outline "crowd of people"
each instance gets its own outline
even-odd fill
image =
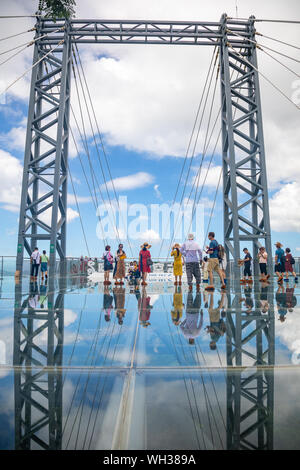
[[[190,234],[182,245],[175,243],[170,254],[173,259],[173,267],[174,283],[177,287],[182,285],[183,265],[185,268],[189,290],[193,289],[193,278],[196,283],[196,290],[200,290],[201,279],[206,286],[205,290],[214,291],[214,272],[219,276],[222,291],[226,289],[227,281],[226,277],[227,259],[225,249],[215,238],[215,232],[209,232],[208,237],[209,242],[205,250],[201,249],[199,244],[194,240],[194,235]],[[147,286],[147,277],[153,263],[150,251],[151,245],[145,241],[141,247],[138,261],[131,261],[127,273],[125,263],[126,255],[123,244],[119,244],[115,255],[112,254],[111,247],[107,245],[102,257],[104,269],[104,286],[111,285],[110,276],[111,272],[116,285],[123,285],[126,279],[137,291],[140,285]],[[257,255],[253,258],[247,247],[243,249],[243,258],[238,260],[238,264],[243,268],[242,284],[253,283],[252,264],[258,262],[260,274],[260,281],[266,283],[270,276],[267,268],[269,255],[264,247],[260,247]],[[294,268],[295,260],[289,247],[283,249],[281,242],[276,243],[274,272],[278,279],[278,283],[281,284],[289,279],[289,275],[293,276],[295,282],[299,281]],[[44,249],[41,255],[37,246],[31,256],[31,277],[36,280],[40,268],[43,279],[48,277],[48,257]],[[91,258],[81,256],[79,269],[81,274],[87,273],[88,262]],[[99,260],[94,258],[94,267],[98,271]],[[78,273],[78,268],[73,263],[72,274]]]

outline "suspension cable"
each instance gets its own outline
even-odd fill
[[[34,27],[30,29],[16,34],[1,38],[0,37],[0,42],[5,40],[13,38],[36,30],[36,27]]]
[[[264,74],[256,67],[238,52],[233,48],[230,42],[228,42],[228,47],[237,55],[241,58],[243,62],[245,62],[251,67],[259,74],[281,94],[292,104],[299,110],[300,108],[300,106],[299,106],[288,97],[280,88],[276,85]]]
[[[64,39],[60,41],[59,42],[55,47],[51,49],[39,59],[30,67],[21,75],[11,83],[1,92],[0,91],[0,96],[5,93],[17,82],[22,78],[37,65],[43,60],[51,53],[59,47],[65,41]]]
[[[256,31],[255,34],[266,38],[274,41],[288,46],[296,49],[300,50],[300,47],[283,41],[277,39],[266,35]]]
[[[45,35],[38,37],[27,43],[24,43],[20,45],[3,52],[0,53],[0,56],[12,51],[18,49],[23,46],[25,46],[24,47],[15,53],[10,56],[2,62],[0,64],[1,65],[5,64],[7,62],[22,52],[29,47],[35,44],[35,42],[43,38],[48,37],[48,34],[45,34]],[[58,31],[64,29],[64,27],[59,29],[55,31]]]
[[[256,40],[253,40],[249,38],[246,39],[245,37],[240,35],[240,34],[234,32],[229,29],[227,29],[227,32],[229,32],[234,35],[244,40],[244,42],[246,42],[248,41],[254,44],[257,48],[261,50],[262,47],[266,49],[270,50],[279,54],[296,62],[300,63],[300,60],[299,60],[287,55],[273,49],[263,44],[258,43]]]
[[[214,62],[214,58],[216,50],[216,48],[214,48],[209,67],[206,77],[204,87],[201,96],[193,126],[186,152],[180,175],[173,200],[172,206],[174,206],[177,196],[181,182],[186,162],[187,162],[188,156],[194,135],[203,100],[206,89],[209,82],[209,79]],[[162,240],[160,248],[158,257],[160,257],[161,252],[164,242],[164,237],[163,239],[164,234],[162,234]],[[205,107],[202,112],[202,116],[200,120],[200,124],[198,127],[198,136],[199,134],[204,112]],[[189,173],[191,165],[191,161],[187,172]],[[167,230],[169,228],[170,220],[168,220]],[[194,155],[190,158],[193,159]],[[183,199],[184,193],[181,199]],[[194,148],[195,150],[195,145]]]
[[[78,57],[80,66],[84,80],[88,95],[97,130],[100,140],[102,151],[105,158],[106,164],[110,178],[110,182],[111,182],[114,194],[114,195],[119,211],[121,217],[122,213],[117,195],[116,190],[110,168],[102,137],[102,133],[100,131],[93,103],[87,81],[78,48],[75,42],[75,46],[77,53]],[[98,146],[92,124],[91,124],[94,140],[97,151],[98,158],[106,188],[109,200],[110,200],[107,184],[104,172],[99,153]],[[132,257],[133,257],[133,253],[130,241],[127,233],[127,242],[128,242]]]
[[[218,70],[217,70],[215,82],[211,102],[207,127],[205,137],[200,165],[198,172],[198,180],[196,176],[197,183],[195,195],[195,199],[196,199],[199,181],[200,173],[201,175],[201,170],[205,155],[204,149],[206,148],[207,139],[211,120],[212,112],[215,101],[215,97],[218,80]],[[168,252],[170,251],[174,238],[180,213],[179,211],[171,240],[169,246]],[[188,174],[185,182],[183,195],[184,196],[187,183]],[[196,146],[196,141],[193,151],[193,155],[195,154]],[[187,202],[184,207],[187,207],[189,202],[189,198]],[[211,86],[213,75],[213,73],[211,77],[210,86]],[[205,108],[203,110],[203,114],[201,119],[203,119]],[[183,196],[182,198],[180,204],[181,207],[183,200]],[[199,135],[199,130],[198,128],[197,140]],[[216,60],[214,66],[214,70],[215,72]],[[209,96],[207,94],[206,103]],[[196,185],[193,183],[193,187]],[[209,94],[210,89],[207,93]],[[194,183],[196,183],[195,179]],[[217,56],[216,59],[217,61]]]
[[[87,102],[81,77],[78,64],[76,58],[74,50],[73,49],[73,54],[76,66],[79,79],[85,103],[86,109],[88,114],[89,122],[90,123],[94,141],[97,153],[98,159],[101,169],[103,177],[105,184],[107,194],[110,206],[112,210],[112,213],[114,217],[114,219],[116,231],[117,236],[120,243],[120,235],[117,227],[117,223],[111,200],[108,189],[103,168],[100,157],[100,155],[96,138],[94,131],[90,113],[88,108],[88,104]],[[132,249],[131,253],[133,257]]]

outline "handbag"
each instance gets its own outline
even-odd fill
[[[146,260],[147,266],[152,266],[153,264],[153,262],[151,258],[147,258],[147,262]]]

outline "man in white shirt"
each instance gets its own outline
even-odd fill
[[[190,292],[192,289],[192,284],[193,276],[195,277],[197,290],[201,289],[200,288],[201,276],[200,270],[200,266],[202,263],[202,252],[200,247],[194,240],[194,235],[189,233],[188,239],[182,246],[180,250],[185,259],[186,271],[187,279]]]
[[[36,279],[37,279],[40,263],[40,254],[37,247],[36,247],[32,253],[31,256],[30,260],[31,264],[31,276]]]

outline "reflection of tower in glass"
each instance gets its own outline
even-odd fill
[[[226,321],[227,336],[226,340],[227,348],[227,373],[227,449],[261,449],[273,450],[273,420],[274,398],[274,368],[275,350],[274,338],[275,334],[274,325],[274,312],[273,293],[269,285],[259,286],[257,280],[254,287],[255,297],[255,305],[250,310],[252,289],[248,288],[245,305],[241,302],[242,296],[241,289],[235,290],[235,296],[233,300],[229,299]]]
[[[34,449],[47,449],[56,450],[61,449],[62,441],[62,362],[64,315],[64,279],[63,275],[59,279],[59,287],[55,291],[55,279],[50,276],[48,286],[44,284],[30,283],[29,294],[23,295],[22,290],[22,283],[15,285],[14,345],[14,356],[13,361],[14,369],[15,407],[15,449],[19,450]]]

